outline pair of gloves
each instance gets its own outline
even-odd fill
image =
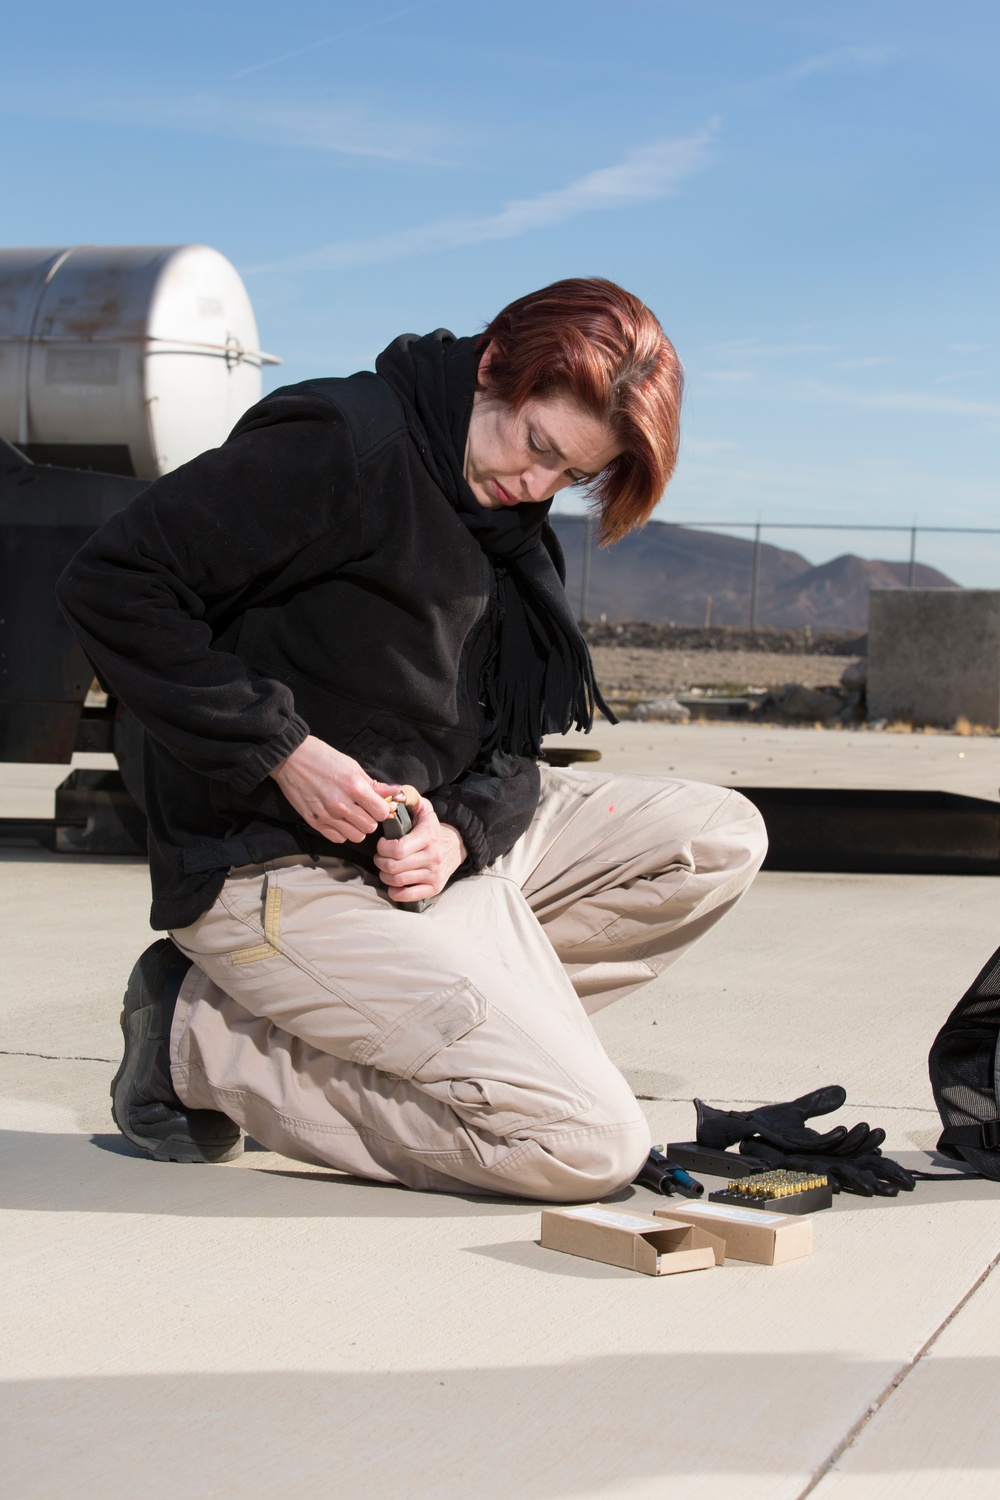
[[[740,1142],[740,1154],[771,1167],[826,1175],[834,1192],[844,1190],[866,1196],[895,1197],[901,1189],[912,1192],[916,1181],[912,1173],[880,1154],[885,1132],[861,1123],[849,1129],[841,1125],[822,1133],[806,1125],[806,1119],[835,1111],[844,1105],[847,1093],[841,1086],[827,1086],[789,1102],[762,1106],[749,1112],[721,1111],[695,1098],[698,1144],[724,1150]]]

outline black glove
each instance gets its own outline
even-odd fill
[[[697,1124],[696,1138],[699,1144],[724,1149],[755,1136],[786,1152],[798,1150],[829,1152],[836,1151],[838,1155],[852,1156],[878,1148],[885,1139],[885,1132],[860,1123],[849,1131],[846,1127],[838,1126],[823,1134],[804,1125],[807,1118],[830,1113],[842,1107],[846,1100],[846,1091],[840,1086],[827,1086],[790,1102],[763,1106],[749,1112],[721,1111],[696,1098]]]
[[[760,1140],[749,1140],[741,1143],[741,1153],[772,1167],[826,1175],[834,1193],[844,1190],[864,1196],[878,1196],[895,1197],[900,1190],[913,1191],[916,1179],[908,1170],[875,1150],[848,1158],[822,1154],[786,1153]]]
[[[718,1110],[696,1099],[698,1144],[724,1149],[740,1141],[740,1154],[769,1166],[826,1174],[834,1191],[846,1190],[866,1196],[895,1196],[901,1188],[911,1192],[915,1180],[909,1172],[880,1154],[886,1133],[863,1122],[849,1129],[840,1125],[823,1134],[805,1125],[807,1118],[832,1112],[845,1104],[846,1092],[841,1086],[826,1086],[790,1102],[763,1106],[748,1112]]]

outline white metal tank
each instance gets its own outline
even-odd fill
[[[261,364],[281,362],[260,352],[254,311],[240,276],[223,254],[203,245],[166,247],[96,247],[0,250],[0,434],[36,461],[154,478],[223,441],[240,415],[261,397]]]

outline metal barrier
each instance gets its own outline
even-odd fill
[[[765,532],[792,531],[904,534],[909,537],[908,588],[916,587],[918,537],[926,535],[985,536],[1000,537],[1000,527],[969,527],[914,524],[834,523],[806,522],[772,522],[759,519],[755,521],[664,521],[657,523],[671,528],[729,532],[750,532],[753,538],[749,615],[748,624],[751,629],[757,629],[760,597],[760,568],[762,537]],[[588,514],[584,520],[585,534],[581,583],[580,619],[585,622],[589,617],[589,601],[591,570],[591,557],[594,545],[594,522]]]

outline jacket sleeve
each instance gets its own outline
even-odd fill
[[[203,775],[228,782],[238,792],[249,792],[306,737],[310,729],[295,711],[292,693],[285,684],[252,674],[238,656],[218,645],[228,616],[237,617],[250,589],[256,597],[276,580],[290,588],[308,563],[309,549],[320,543],[325,568],[359,551],[361,520],[354,447],[346,424],[335,408],[320,398],[281,393],[248,412],[226,443],[159,479],[94,534],[70,562],[57,584],[57,597],[99,677],[155,738],[186,766]]]
[[[537,762],[531,758],[510,756],[496,753],[485,771],[469,771],[457,781],[430,794],[429,799],[441,821],[453,825],[462,836],[469,857],[458,874],[478,872],[509,851],[529,826],[539,800],[540,778]]]

